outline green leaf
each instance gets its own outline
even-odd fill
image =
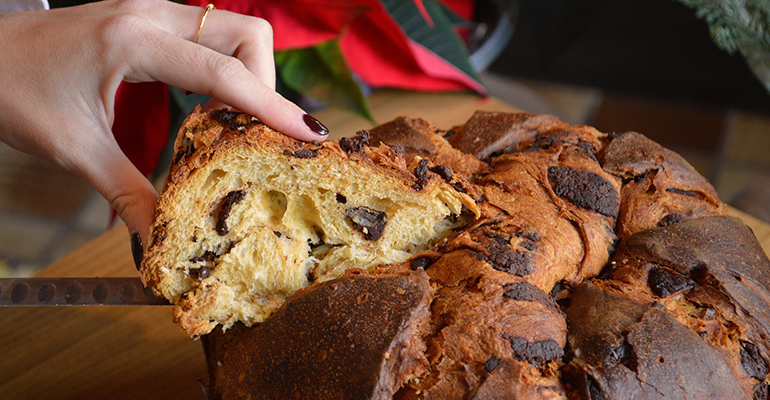
[[[314,98],[330,106],[348,110],[369,120],[374,122],[366,98],[347,65],[340,49],[338,40],[335,39],[312,47],[282,51],[275,54],[275,60],[281,79],[287,87],[297,92]]]
[[[423,0],[423,4],[433,23],[432,27],[422,16],[414,0],[383,0],[382,2],[388,12],[402,28],[410,39],[433,52],[450,63],[475,80],[480,83],[478,74],[469,61],[470,54],[462,39],[454,28],[452,19],[448,17],[442,5],[435,0]]]

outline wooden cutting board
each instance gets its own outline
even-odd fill
[[[171,320],[171,308],[167,306],[119,307],[0,307],[0,399],[204,399],[199,380],[207,378],[201,344],[187,337]],[[477,110],[517,111],[496,99],[459,94],[431,94],[394,91],[381,91],[371,98],[372,111],[379,124],[398,116],[420,117],[439,124],[440,128],[446,129],[464,122]],[[42,271],[38,276],[55,277],[128,277],[137,275],[131,256],[127,230],[122,226],[113,229]],[[352,135],[356,130],[372,127],[372,123],[337,110],[326,110],[315,115],[330,128],[332,138]],[[770,226],[732,209],[733,214],[742,218],[751,226],[767,253],[770,249]]]

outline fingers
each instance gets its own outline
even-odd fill
[[[219,53],[158,30],[152,37],[153,46],[147,49],[152,52],[141,57],[133,57],[138,64],[137,69],[148,75],[147,79],[160,81],[215,98],[220,101],[259,118],[264,123],[285,134],[303,141],[324,140],[329,132],[316,119],[309,124],[305,112],[298,106],[284,98],[270,87],[266,85],[239,60]]]
[[[255,116],[271,127],[289,136],[305,141],[324,140],[328,134],[326,127],[314,118],[307,116],[302,109],[275,92],[275,69],[272,44],[272,29],[266,21],[221,10],[212,10],[208,14],[202,28],[198,45],[191,42],[197,31],[203,12],[202,8],[185,6],[164,1],[159,7],[165,11],[151,13],[142,11],[157,29],[152,35],[153,46],[146,48],[153,53],[133,58],[141,63],[139,70],[149,76],[141,80],[157,80],[212,97],[218,101]]]
[[[80,145],[83,150],[78,154],[70,154],[64,164],[69,164],[68,168],[73,169],[88,179],[97,190],[109,203],[126,225],[130,233],[139,233],[143,243],[147,243],[149,228],[154,216],[155,205],[158,195],[154,187],[128,159],[120,149],[110,132],[102,131],[89,135],[85,135]]]

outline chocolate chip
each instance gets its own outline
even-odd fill
[[[293,152],[289,150],[284,150],[284,155],[291,156],[298,158],[303,159],[313,158],[318,156],[317,149],[310,149],[303,147]]]
[[[557,166],[553,166],[548,168],[548,178],[554,192],[557,196],[565,198],[576,206],[610,217],[617,217],[619,206],[619,194],[612,184],[599,175],[589,171],[573,169]]]
[[[429,169],[428,165],[429,161],[426,159],[421,159],[415,167],[413,172],[415,177],[417,178],[417,182],[413,186],[415,190],[419,191],[423,189],[427,184],[430,178],[429,173],[428,175]]]
[[[484,364],[484,368],[486,372],[491,372],[497,368],[501,359],[498,357],[490,357]]]
[[[371,133],[365,129],[360,131],[356,132],[357,136],[352,138],[346,137],[341,138],[339,141],[340,148],[344,151],[348,153],[358,153],[362,152],[365,147],[369,144]]]
[[[245,195],[244,190],[236,190],[228,193],[225,197],[220,208],[216,225],[216,231],[219,236],[223,236],[230,232],[226,221],[231,211],[233,205],[238,204],[242,200]]]
[[[692,288],[696,284],[692,280],[669,269],[657,266],[651,266],[648,275],[648,284],[653,294],[661,298],[665,298],[670,296]]]
[[[536,364],[540,364],[562,357],[564,353],[563,349],[559,346],[557,342],[551,339],[533,342],[528,342],[524,337],[514,337],[509,339],[511,348],[513,351],[513,358],[522,361],[527,361]]]
[[[450,168],[445,166],[437,165],[434,166],[430,168],[430,172],[431,171],[439,175],[443,179],[448,182],[452,180],[453,176],[453,174]]]
[[[761,382],[764,381],[769,371],[768,365],[761,355],[757,346],[750,342],[741,340],[740,358],[741,364],[743,368],[749,376],[753,377]]]
[[[198,278],[199,280],[203,280],[208,278],[210,277],[210,273],[211,271],[209,267],[205,266],[202,266],[198,271]]]
[[[342,204],[348,203],[347,202],[347,200],[345,196],[341,194],[337,193],[335,199],[336,197],[336,201]]]
[[[383,233],[387,222],[387,214],[384,212],[375,210],[364,206],[352,207],[346,210],[346,218],[351,220],[355,229],[363,233],[365,239],[374,241],[379,240]]]

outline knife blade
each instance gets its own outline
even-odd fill
[[[154,295],[150,289],[145,287],[140,278],[129,277],[125,278],[105,278],[96,277],[92,278],[0,278],[0,306],[82,306],[101,305],[105,306],[126,305],[169,305],[168,300]]]

